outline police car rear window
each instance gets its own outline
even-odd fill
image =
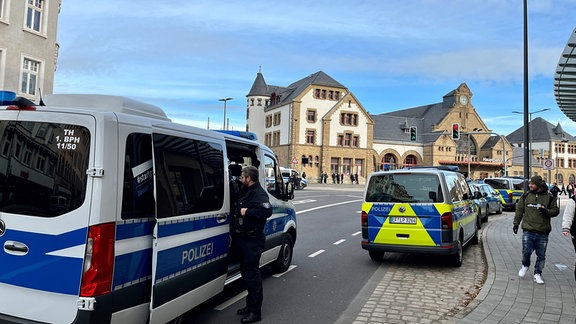
[[[1,120],[0,125],[0,211],[5,212],[30,216],[52,217],[64,214],[81,206],[85,198],[90,142],[90,134],[87,128],[75,125],[43,122],[17,121],[9,121]]]
[[[434,174],[417,174],[403,173],[401,174],[386,174],[371,177],[367,189],[365,200],[368,202],[396,202],[421,203],[440,202],[444,200],[438,176]]]

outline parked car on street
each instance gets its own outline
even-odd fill
[[[477,225],[480,229],[482,222],[488,222],[488,206],[487,201],[480,190],[476,183],[468,182],[470,189],[472,193],[472,197],[478,209],[478,214]]]
[[[500,197],[502,202],[503,208],[509,210],[514,211],[516,203],[524,192],[524,181],[522,178],[506,177],[501,177],[499,178],[487,178],[483,180],[483,182],[490,185],[496,190],[500,192]]]
[[[475,185],[479,188],[487,202],[487,210],[488,214],[492,213],[501,214],[503,209],[502,204],[502,199],[500,193],[493,188],[489,184],[483,183],[478,183]]]
[[[362,240],[361,247],[368,251],[371,259],[380,262],[385,252],[417,253],[447,255],[454,266],[461,266],[462,262],[464,244],[478,244],[478,215],[477,208],[473,200],[470,187],[461,173],[435,167],[423,167],[419,168],[375,172],[370,174],[365,190],[361,215]]]

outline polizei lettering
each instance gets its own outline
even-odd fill
[[[187,262],[192,262],[198,259],[209,256],[210,255],[214,252],[214,244],[213,242],[192,248],[188,250],[184,250],[182,254],[182,258],[181,263],[184,264]]]

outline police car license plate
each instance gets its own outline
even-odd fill
[[[390,219],[390,223],[393,224],[416,224],[417,222],[417,221],[416,217],[391,217]]]

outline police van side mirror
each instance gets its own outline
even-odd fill
[[[285,198],[286,200],[290,200],[294,199],[294,186],[292,182],[287,182],[285,185],[285,194],[286,192]]]

